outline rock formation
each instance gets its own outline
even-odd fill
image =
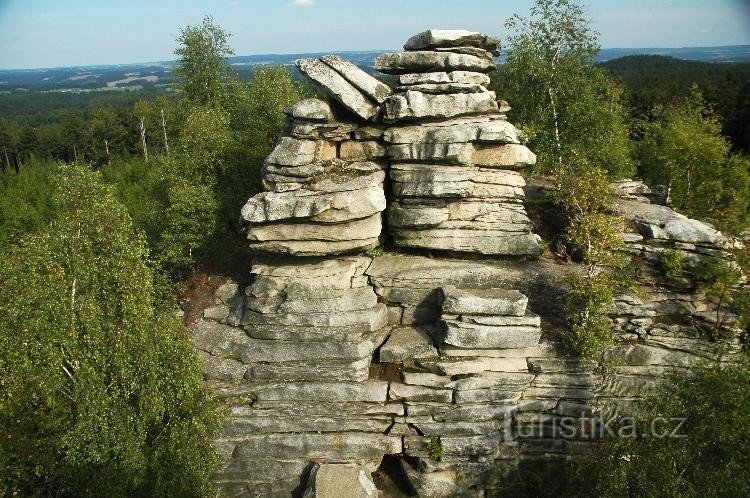
[[[534,234],[523,205],[525,180],[519,171],[535,163],[536,157],[521,143],[523,135],[505,119],[507,103],[497,103],[495,93],[486,88],[490,81],[486,73],[494,69],[493,55],[499,51],[499,41],[485,35],[462,31],[431,30],[412,37],[405,45],[405,52],[382,54],[376,61],[376,69],[384,73],[399,75],[399,84],[384,102],[383,120],[391,125],[383,136],[388,152],[393,199],[388,210],[389,229],[397,246],[502,255],[538,255],[542,249],[540,239]]]
[[[629,232],[622,235],[640,271],[638,294],[617,297],[610,316],[621,340],[606,353],[612,361],[605,372],[594,363],[566,357],[556,346],[561,302],[566,290],[565,267],[548,258],[530,259],[543,249],[525,213],[523,168],[536,160],[515,128],[504,119],[508,106],[485,87],[500,41],[480,33],[431,30],[408,39],[403,53],[383,55],[377,62],[379,70],[400,75],[395,91],[346,61],[333,56],[297,61],[301,72],[317,84],[331,100],[305,99],[288,110],[283,136],[261,170],[265,191],[248,200],[242,211],[254,257],[247,286],[228,281],[216,290],[213,303],[193,326],[194,342],[205,362],[205,375],[230,413],[216,445],[224,461],[214,480],[222,493],[231,496],[344,496],[375,496],[369,476],[388,455],[399,462],[403,483],[422,496],[472,496],[523,495],[523,468],[539,469],[585,449],[591,438],[561,432],[566,426],[600,427],[595,415],[625,409],[673,372],[738,349],[739,342],[730,317],[717,323],[717,305],[699,291],[694,270],[703,262],[729,258],[732,242],[710,227],[650,201],[654,196],[638,181],[616,184]],[[384,240],[387,231],[397,247],[451,251],[432,257],[410,254],[368,252]],[[678,251],[684,264],[681,275],[665,275],[662,263],[665,251]],[[461,259],[459,253],[501,255],[507,258]],[[714,344],[701,339],[711,330],[722,332]],[[537,195],[545,189],[542,183],[526,190]]]

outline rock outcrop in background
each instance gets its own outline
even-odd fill
[[[205,375],[231,413],[216,444],[224,460],[215,480],[221,492],[230,496],[327,496],[347,490],[354,496],[376,496],[369,474],[395,461],[402,485],[421,496],[471,496],[524,495],[523,468],[541,469],[587,447],[590,438],[560,432],[564,420],[583,426],[597,425],[591,414],[627,408],[673,372],[739,348],[731,320],[721,322],[722,339],[708,343],[705,332],[716,327],[716,305],[697,289],[694,271],[703,261],[728,258],[732,242],[708,226],[650,201],[648,188],[636,182],[619,183],[620,206],[630,229],[623,237],[640,270],[640,293],[617,297],[610,316],[622,340],[607,353],[614,361],[606,368],[564,356],[557,348],[556,336],[567,267],[542,254],[543,246],[524,209],[524,169],[536,160],[519,131],[504,118],[509,107],[486,88],[500,41],[480,33],[432,30],[409,38],[402,53],[382,55],[376,68],[399,77],[394,90],[348,62],[333,56],[298,61],[298,67],[329,99],[305,99],[288,110],[283,136],[262,167],[264,191],[250,199],[241,211],[254,257],[247,287],[228,281],[216,291],[215,302],[193,326],[195,343],[206,363]],[[682,276],[665,276],[661,262],[664,251],[678,251],[685,262]],[[409,249],[409,254],[367,252],[386,242]],[[437,257],[416,254],[421,250],[442,250]]]

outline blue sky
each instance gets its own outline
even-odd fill
[[[0,0],[0,68],[22,68],[138,62],[172,59],[176,36],[182,27],[199,23],[204,15],[211,14],[220,25],[233,34],[231,43],[238,55],[380,49],[397,49],[412,34],[430,27],[472,29],[504,37],[503,21],[514,12],[526,14],[532,2],[528,0],[327,0],[121,0]],[[588,0],[586,4],[603,47],[669,47],[750,44],[750,0]]]

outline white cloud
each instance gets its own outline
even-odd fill
[[[241,4],[240,0],[231,0],[229,3],[229,5],[233,7],[235,6],[239,6]]]
[[[316,0],[293,0],[292,5],[295,6],[304,7],[308,7],[316,5]]]

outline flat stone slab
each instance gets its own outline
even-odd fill
[[[500,51],[500,39],[478,32],[474,32],[466,30],[449,30],[431,29],[415,35],[408,39],[403,48],[406,50],[420,50],[438,48],[467,47],[476,47],[488,51],[494,55],[498,55]]]
[[[325,141],[313,140],[302,140],[289,137],[282,137],[264,163],[280,166],[291,167],[298,167],[330,160],[336,158],[336,148],[335,144]]]
[[[300,59],[295,62],[301,72],[316,84],[325,90],[329,95],[358,116],[364,120],[368,120],[376,116],[379,111],[379,107],[355,86],[329,65],[317,59]]]
[[[517,233],[495,230],[444,229],[440,228],[415,230],[392,228],[391,232],[396,246],[493,255],[516,256],[536,256],[542,253],[544,249],[541,239],[538,235],[531,233]]]
[[[450,52],[428,51],[411,51],[409,52],[385,53],[377,57],[375,61],[375,69],[386,74],[399,74],[425,72],[449,72],[458,70],[474,72],[487,73],[496,68],[493,60],[472,55]]]
[[[517,290],[510,290],[494,288],[484,289],[460,289],[453,286],[444,286],[442,289],[443,295],[442,308],[443,312],[457,315],[470,314],[483,315],[516,316],[520,317],[525,315],[528,298]]]
[[[426,93],[410,90],[406,92],[395,94],[387,98],[384,103],[383,120],[388,123],[406,120],[431,119],[445,119],[464,115],[498,113],[499,108],[495,99],[495,92],[436,94]]]
[[[380,104],[392,93],[390,87],[380,81],[358,67],[358,66],[335,55],[327,55],[319,59],[336,71],[359,90],[373,100]]]
[[[308,222],[269,224],[252,226],[248,232],[248,240],[260,242],[271,241],[353,241],[378,237],[381,230],[381,221],[379,213],[366,218],[333,224],[319,224]]]
[[[369,187],[357,190],[347,190],[339,192],[319,192],[303,189],[287,192],[263,192],[255,195],[244,205],[241,211],[241,219],[247,222],[260,224],[284,220],[305,218],[315,222],[324,223],[336,223],[369,217],[384,210],[386,206],[386,200],[382,185]]]
[[[463,71],[452,71],[450,72],[408,73],[399,75],[399,84],[405,86],[411,85],[461,83],[466,84],[475,84],[485,86],[489,85],[491,81],[488,75],[479,72]]]
[[[495,143],[519,143],[519,130],[508,121],[495,119],[491,120],[487,118],[461,118],[442,122],[407,126],[394,126],[386,130],[383,139],[392,144],[447,143],[484,142]]]
[[[473,324],[451,320],[443,320],[446,329],[443,335],[443,342],[453,346],[472,349],[495,349],[532,347],[538,343],[541,336],[541,331],[540,327],[522,326],[497,326]]]
[[[388,144],[388,155],[394,163],[401,162],[414,162],[437,163],[463,165],[514,170],[523,169],[536,163],[536,155],[529,150],[526,146],[519,144],[443,143],[415,143],[411,144]]]
[[[401,363],[415,359],[424,358],[437,358],[438,354],[431,337],[427,332],[422,329],[415,327],[404,327],[392,330],[390,336],[384,345],[380,348],[379,359],[380,363]]]

